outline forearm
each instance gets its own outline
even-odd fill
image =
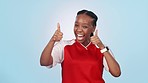
[[[105,58],[109,68],[109,72],[115,77],[119,77],[121,73],[120,67],[118,63],[110,52],[111,51],[107,51],[103,53],[103,54]],[[100,47],[101,50],[105,48],[104,44],[100,41],[97,45],[99,47]]]
[[[109,68],[109,72],[115,77],[119,77],[121,73],[120,67],[118,63],[115,59],[108,50],[107,52],[105,52],[103,53],[106,60]]]
[[[53,59],[51,55],[52,50],[55,42],[51,40],[50,40],[46,47],[44,49],[41,55],[40,62],[41,66],[47,66],[52,64],[53,63]]]
[[[56,42],[61,40],[63,36],[63,33],[61,32],[59,22],[57,25],[57,29],[52,37],[47,45],[43,51],[41,55],[40,62],[41,65],[44,66],[48,66],[52,64],[53,62],[53,56],[52,58],[51,53],[55,43]]]

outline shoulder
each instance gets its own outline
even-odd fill
[[[58,42],[57,41],[55,45],[65,46],[66,45],[72,45],[75,41],[75,39],[71,39],[73,40],[62,40]]]
[[[58,43],[61,44],[66,45],[70,45],[74,43],[76,41],[73,39],[71,40],[62,40]]]

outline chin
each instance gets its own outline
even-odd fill
[[[79,43],[83,43],[84,41],[85,40],[80,40],[76,39]]]

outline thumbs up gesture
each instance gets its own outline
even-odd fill
[[[60,24],[58,22],[57,27],[57,29],[52,37],[52,40],[55,42],[59,41],[63,38],[63,34],[60,29]]]
[[[101,48],[104,48],[104,46],[102,42],[98,36],[98,30],[96,30],[95,33],[95,35],[90,38],[90,41],[94,44]]]

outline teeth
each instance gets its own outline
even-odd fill
[[[77,34],[77,36],[82,36],[84,35]]]
[[[77,39],[79,40],[83,40],[83,36],[85,35],[77,34]]]

